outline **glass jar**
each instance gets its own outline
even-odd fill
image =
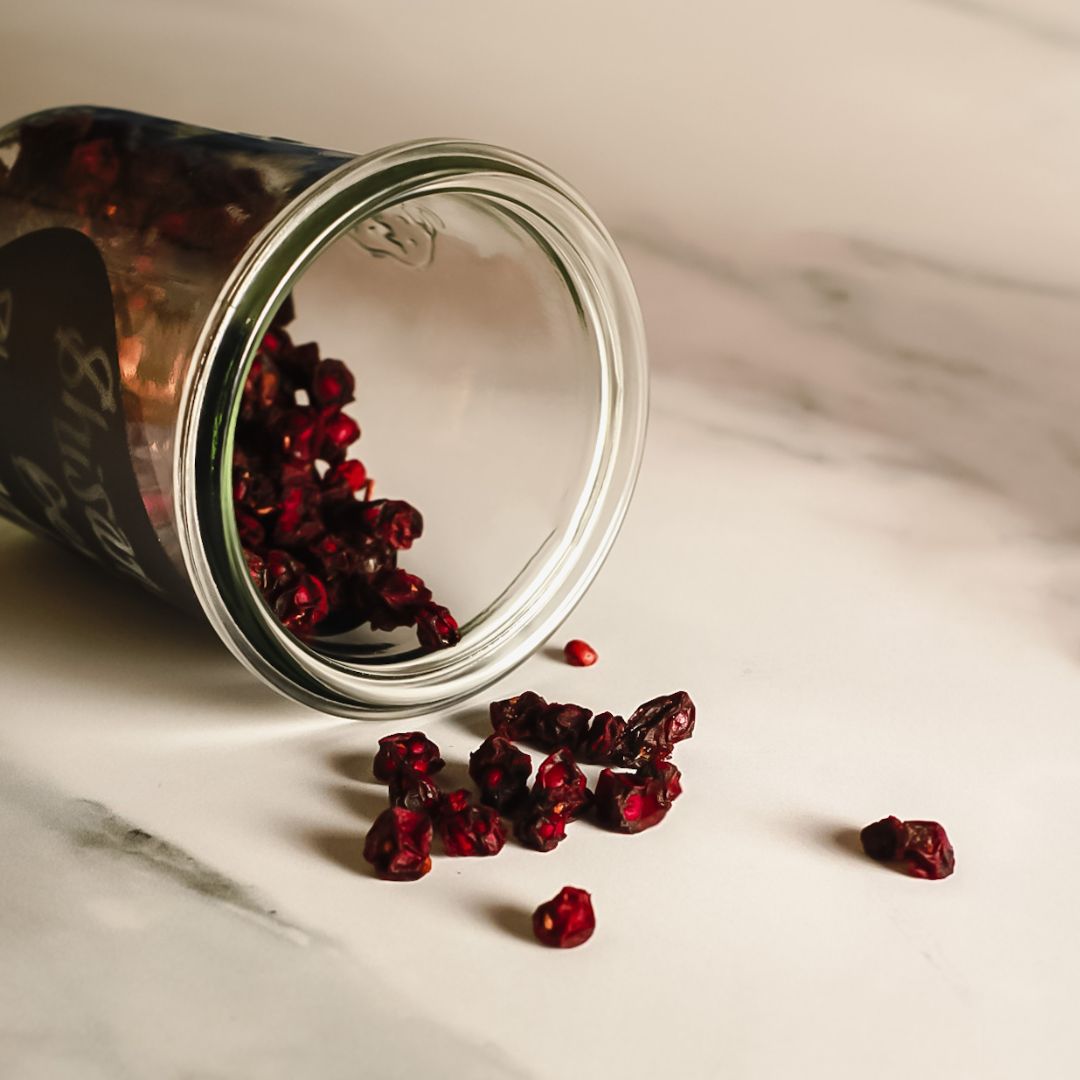
[[[111,109],[73,106],[34,114],[0,130],[0,512],[68,544],[182,606],[202,611],[238,658],[278,691],[318,709],[343,716],[400,717],[456,703],[491,683],[533,652],[569,613],[599,569],[627,510],[643,447],[648,397],[644,334],[631,280],[608,233],[576,193],[542,166],[508,150],[459,141],[428,139],[357,156],[276,138],[226,133]],[[231,474],[234,430],[247,371],[279,307],[294,296],[297,328],[353,367],[367,464],[386,492],[421,507],[427,530],[407,569],[423,574],[462,623],[462,640],[452,648],[425,653],[403,637],[357,633],[301,639],[286,631],[250,581],[233,513]]]

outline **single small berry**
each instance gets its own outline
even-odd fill
[[[493,730],[496,734],[513,741],[524,741],[532,738],[534,731],[534,721],[540,710],[547,706],[546,700],[530,690],[519,695],[499,701],[492,702],[490,706],[490,717]]]
[[[445,805],[437,818],[436,825],[446,854],[450,856],[488,856],[497,854],[503,848],[506,837],[505,828],[497,811],[490,807],[470,804],[449,813]]]
[[[428,873],[431,867],[430,851],[433,832],[431,820],[427,813],[391,806],[377,817],[367,834],[363,856],[374,868],[377,876],[385,880],[402,881],[416,880]]]
[[[549,815],[571,820],[588,805],[590,799],[586,777],[577,765],[570,750],[564,747],[555,751],[541,763],[538,769],[532,792],[533,803]]]
[[[388,785],[391,805],[403,807],[410,810],[423,811],[433,815],[437,814],[441,805],[442,793],[438,785],[429,774],[418,771],[405,763],[389,780]]]
[[[550,852],[565,838],[567,819],[536,805],[531,801],[515,816],[513,824],[514,837],[524,846],[538,852]]]
[[[672,773],[650,764],[633,773],[618,773],[605,768],[598,778],[594,800],[596,820],[603,828],[628,834],[638,833],[659,824],[665,817],[673,801],[681,792],[678,770],[671,766]]]
[[[944,828],[935,821],[902,821],[893,815],[865,827],[860,834],[863,848],[867,855],[879,861],[900,863],[908,874],[918,878],[936,880],[950,876],[955,870],[955,853]]]
[[[598,654],[588,643],[579,639],[571,639],[564,647],[564,657],[569,665],[583,667],[591,666],[597,662]]]
[[[565,886],[556,896],[536,909],[533,916],[534,934],[539,942],[550,947],[569,948],[581,945],[591,937],[595,928],[595,917],[589,892],[575,887]]]
[[[635,760],[640,763],[659,754],[665,757],[669,756],[675,744],[692,736],[696,717],[696,707],[685,690],[667,695],[663,695],[641,705],[627,720],[626,743]]]
[[[527,780],[532,771],[532,761],[528,754],[520,750],[510,741],[502,736],[491,735],[469,757],[469,774],[480,790],[480,798],[483,803],[501,811],[511,810],[522,803],[527,794]]]
[[[533,729],[532,740],[538,745],[548,749],[565,748],[576,751],[585,740],[592,715],[591,711],[578,705],[551,703],[537,710],[532,722]]]
[[[379,740],[379,749],[373,762],[373,772],[377,780],[389,783],[405,766],[422,774],[431,775],[442,769],[445,763],[441,757],[439,747],[421,732],[408,732],[387,736]]]

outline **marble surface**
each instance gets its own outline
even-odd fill
[[[617,710],[685,685],[699,703],[699,730],[679,754],[687,792],[661,827],[631,840],[580,825],[569,841],[548,857],[509,847],[497,860],[439,860],[425,880],[405,887],[373,880],[359,859],[360,837],[383,802],[368,777],[372,748],[385,728],[318,717],[255,684],[209,633],[52,548],[0,524],[0,1075],[11,1079],[466,1075],[1046,1079],[1075,1075],[1072,1005],[1080,991],[1079,879],[1069,835],[1080,808],[1080,19],[1065,0],[833,0],[718,4],[715,15],[629,5],[624,37],[606,38],[614,5],[556,6],[518,47],[516,71],[538,72],[555,49],[567,79],[547,96],[512,70],[480,32],[494,16],[491,4],[410,5],[409,14],[321,3],[297,51],[303,70],[316,43],[390,69],[400,90],[375,117],[359,119],[339,102],[349,75],[330,71],[324,85],[279,80],[258,105],[241,83],[255,74],[250,59],[192,82],[161,37],[224,59],[223,27],[254,24],[253,43],[282,42],[286,5],[155,5],[145,20],[127,15],[75,66],[79,35],[91,33],[84,10],[53,0],[11,13],[0,79],[12,112],[75,98],[126,104],[209,122],[357,146],[354,131],[378,141],[460,130],[534,151],[584,187],[616,229],[644,301],[654,364],[652,431],[638,493],[616,550],[562,634],[593,640],[602,662],[573,670],[539,653],[497,690],[543,693]],[[853,830],[886,812],[946,822],[958,850],[953,879],[927,884],[869,863],[852,850]],[[525,913],[565,882],[594,893],[600,928],[586,948],[560,955],[536,948]],[[485,721],[478,707],[425,723],[460,777]],[[625,91],[617,103],[605,94],[588,50],[605,46],[609,79]],[[660,149],[634,171],[636,124]],[[575,123],[550,124],[571,94],[581,100]]]

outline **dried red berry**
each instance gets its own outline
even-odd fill
[[[438,815],[452,815],[465,812],[472,803],[471,793],[463,788],[443,793],[440,801]]]
[[[534,804],[530,801],[515,817],[513,825],[515,838],[524,846],[536,851],[547,852],[553,850],[565,837],[567,819]]]
[[[585,775],[578,767],[569,749],[564,747],[555,751],[540,764],[532,791],[533,803],[550,815],[570,819],[578,815],[588,804],[590,799]]]
[[[668,780],[640,770],[636,773],[617,773],[605,768],[598,778],[594,801],[597,822],[606,829],[629,834],[637,833],[660,823],[668,812],[672,800],[680,791],[676,769],[674,796]]]
[[[575,751],[585,740],[592,715],[591,711],[578,705],[551,703],[538,709],[533,717],[532,741],[545,748],[567,748]]]
[[[342,361],[334,359],[327,359],[319,362],[312,373],[310,383],[310,395],[317,404],[325,406],[330,405],[342,406],[354,400],[355,385],[353,375]]]
[[[936,821],[904,821],[906,836],[900,857],[909,875],[924,879],[941,879],[951,875],[955,868],[955,853],[944,828]]]
[[[422,517],[416,509],[406,502],[399,500],[377,500],[364,505],[364,519],[370,534],[396,549],[407,549],[421,536],[423,528]]]
[[[492,702],[489,708],[492,727],[495,733],[514,742],[531,739],[534,729],[534,719],[540,709],[545,708],[547,704],[543,698],[530,690],[505,700]]]
[[[416,624],[418,639],[422,648],[432,650],[452,646],[460,640],[460,631],[457,623],[447,608],[430,602],[420,607],[416,614]]]
[[[881,861],[900,861],[910,876],[926,879],[939,879],[952,875],[955,867],[955,854],[945,830],[939,823],[931,821],[902,821],[895,817],[888,817],[865,827],[860,834],[864,851],[871,857]]]
[[[322,581],[314,575],[303,574],[294,587],[280,594],[274,604],[274,609],[281,623],[288,629],[302,636],[311,632],[327,615],[329,608],[326,588]]]
[[[480,801],[501,811],[510,810],[521,803],[527,794],[527,782],[532,770],[531,758],[506,738],[492,734],[469,757],[469,774],[480,790]]]
[[[581,749],[582,759],[600,764],[629,765],[633,763],[633,757],[626,744],[627,723],[624,718],[607,712],[594,715]]]
[[[324,479],[324,492],[332,492],[343,486],[349,493],[356,493],[364,489],[368,481],[368,475],[365,467],[359,460],[351,459],[340,462],[329,469]]]
[[[579,888],[566,886],[556,896],[536,909],[533,916],[534,934],[539,942],[550,947],[567,948],[581,945],[591,937],[595,928],[595,917],[589,893]]]
[[[317,455],[334,463],[342,458],[347,447],[357,440],[361,434],[359,426],[354,420],[334,407],[324,411],[321,417],[322,427],[322,440]]]
[[[391,805],[399,806],[412,810],[421,810],[433,815],[439,811],[443,793],[429,774],[420,772],[406,764],[389,778],[389,793]]]
[[[904,842],[904,823],[898,818],[890,816],[865,827],[860,834],[861,843],[866,854],[879,861],[891,861],[897,858]]]
[[[321,425],[318,415],[314,409],[307,407],[298,407],[286,413],[279,423],[280,441],[282,452],[288,460],[300,463],[312,463],[318,454],[322,437]]]
[[[662,695],[643,704],[628,718],[626,740],[629,751],[639,763],[656,756],[669,756],[676,743],[692,736],[696,715],[696,710],[693,702],[684,690],[668,695]]]
[[[459,809],[452,811],[448,809],[449,803],[444,801],[443,808],[437,819],[437,827],[446,854],[450,856],[488,856],[497,854],[504,845],[506,837],[505,828],[497,811],[490,807],[474,805],[470,803]]]
[[[599,657],[596,651],[585,641],[578,639],[571,639],[564,647],[564,656],[568,664],[582,667],[594,665]]]
[[[374,866],[377,876],[385,880],[404,881],[416,880],[429,872],[431,865],[430,851],[433,832],[431,820],[427,813],[399,807],[390,807],[377,817],[366,836],[363,857]]]
[[[378,780],[388,782],[404,768],[409,767],[422,774],[432,775],[442,769],[445,763],[441,757],[438,746],[421,732],[408,732],[387,736],[379,740],[379,749],[373,762],[373,773]]]

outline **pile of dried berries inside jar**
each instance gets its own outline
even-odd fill
[[[594,715],[579,705],[550,703],[531,691],[489,706],[493,733],[470,755],[469,774],[479,790],[442,790],[435,778],[444,765],[439,748],[421,732],[399,733],[381,739],[373,767],[375,777],[388,785],[391,805],[375,820],[368,834],[364,854],[378,876],[387,880],[415,880],[430,871],[432,840],[437,836],[445,853],[451,856],[488,856],[500,853],[510,834],[524,847],[548,853],[564,840],[571,822],[588,815],[607,830],[632,834],[660,824],[681,792],[680,772],[670,759],[676,744],[692,736],[697,712],[688,694],[681,690],[646,702],[625,719],[607,712]],[[592,933],[592,910],[580,901],[589,894],[570,888],[541,921],[548,944],[578,945]],[[592,791],[578,761],[604,766]],[[525,743],[549,752],[533,772],[533,758],[516,744]]]
[[[354,400],[355,379],[342,360],[321,358],[316,343],[294,344],[285,328],[295,316],[291,299],[280,307],[251,365],[242,392],[233,459],[233,496],[237,527],[252,580],[284,626],[300,637],[348,632],[366,623],[376,632],[414,626],[421,647],[427,651],[452,646],[460,639],[458,624],[447,608],[435,602],[425,582],[397,566],[399,552],[407,549],[422,535],[423,521],[418,510],[405,501],[373,498],[373,482],[362,462],[346,455],[360,436],[360,427],[342,408]]]

